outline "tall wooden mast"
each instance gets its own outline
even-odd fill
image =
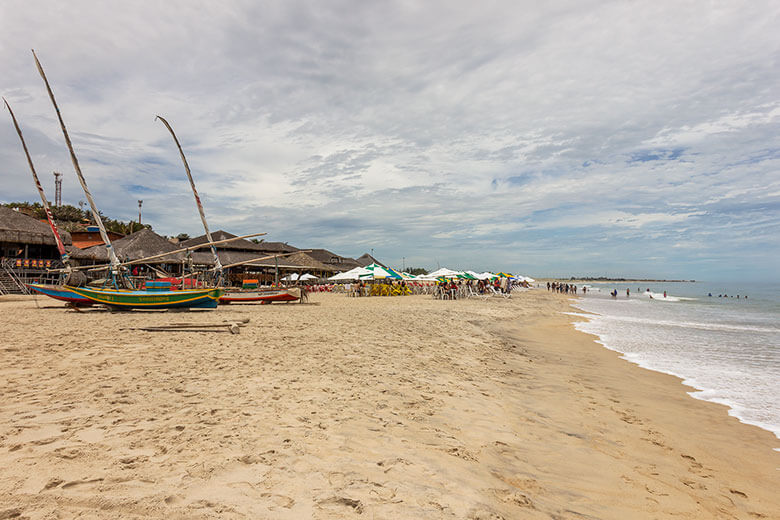
[[[3,98],[4,103],[10,114],[13,121],[14,126],[22,144],[33,179],[40,196],[45,213],[49,224],[55,238],[56,244],[67,273],[70,274],[72,269],[67,251],[62,240],[50,209],[50,206],[38,177],[29,152],[20,127],[10,106],[5,98]]]
[[[199,212],[214,259],[215,265],[215,270],[217,274],[217,280],[216,285],[219,286],[223,283],[223,267],[220,260],[206,220],[204,209],[194,183],[189,166],[182,148],[174,131],[166,119],[159,115],[155,117],[163,123],[170,133],[178,149],[193,192],[197,208]]]
[[[124,280],[124,277],[119,276],[121,269],[120,263],[116,255],[102,220],[91,193],[87,185],[82,173],[67,130],[59,108],[57,104],[52,90],[41,65],[33,49],[33,54],[37,68],[45,84],[49,96],[55,109],[66,143],[70,153],[71,160],[82,188],[89,203],[99,229],[102,239],[105,244],[107,249],[112,276],[116,279],[118,276]]]

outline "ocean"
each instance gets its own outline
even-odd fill
[[[741,421],[771,431],[780,439],[780,284],[685,282],[654,283],[634,282],[630,283],[591,283],[587,295],[578,294],[575,307],[585,312],[573,314],[589,318],[575,324],[577,329],[598,336],[605,347],[622,353],[624,358],[645,368],[674,375],[696,389],[689,394],[695,398],[720,403],[729,407],[729,413]],[[609,294],[614,288],[619,292],[616,299]]]

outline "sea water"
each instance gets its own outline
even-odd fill
[[[593,283],[585,295],[578,293],[575,306],[585,312],[577,315],[589,318],[575,324],[576,329],[599,336],[599,342],[608,348],[622,353],[624,358],[646,368],[678,376],[696,390],[689,393],[694,397],[727,405],[730,413],[741,421],[771,431],[780,439],[780,284],[716,283],[663,283],[634,282],[630,283]],[[616,289],[618,293],[615,299],[609,294]]]

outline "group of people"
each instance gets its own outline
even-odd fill
[[[457,279],[443,280],[437,283],[437,290],[434,294],[434,298],[447,299],[455,299],[477,295],[488,295],[499,294],[510,298],[513,285],[512,279],[505,277],[498,277],[493,280],[469,280]]]
[[[547,290],[564,294],[578,294],[578,287],[573,284],[567,284],[560,282],[547,282]],[[582,292],[585,293],[586,291],[586,287],[582,286]]]

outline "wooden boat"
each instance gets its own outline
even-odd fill
[[[165,288],[154,288],[157,290],[135,290],[126,268],[120,264],[107,234],[101,218],[96,218],[101,237],[106,247],[109,258],[110,277],[113,288],[90,288],[65,285],[66,289],[95,303],[103,304],[116,309],[155,309],[178,308],[200,308],[211,309],[216,308],[223,293],[221,288],[170,291],[170,284]],[[63,119],[48,81],[40,63],[33,52],[37,68],[46,86],[47,91],[54,108],[70,154],[71,160],[82,188],[94,215],[100,215],[82,173]]]
[[[34,183],[39,193],[46,216],[62,261],[65,267],[64,271],[65,279],[70,280],[74,275],[70,260],[52,213],[29,152],[21,129],[11,108],[7,101],[3,98],[4,103],[11,117],[29,165]],[[89,306],[92,302],[72,292],[61,283],[57,285],[53,284],[25,284],[28,288],[34,291],[75,306]]]
[[[72,291],[69,287],[63,285],[43,284],[32,284],[26,284],[29,289],[38,293],[43,294],[57,300],[63,301],[71,305],[78,306],[89,306],[93,304],[93,301]]]
[[[196,308],[205,309],[211,309],[216,308],[223,293],[222,289],[216,288],[185,290],[165,290],[143,291],[116,289],[100,289],[81,287],[66,287],[80,296],[89,300],[93,303],[103,304],[112,308],[125,310],[138,309]]]
[[[234,290],[229,290],[219,299],[220,304],[224,304],[246,302],[258,302],[263,303],[284,302],[297,301],[301,298],[300,289],[296,288],[282,289]]]

